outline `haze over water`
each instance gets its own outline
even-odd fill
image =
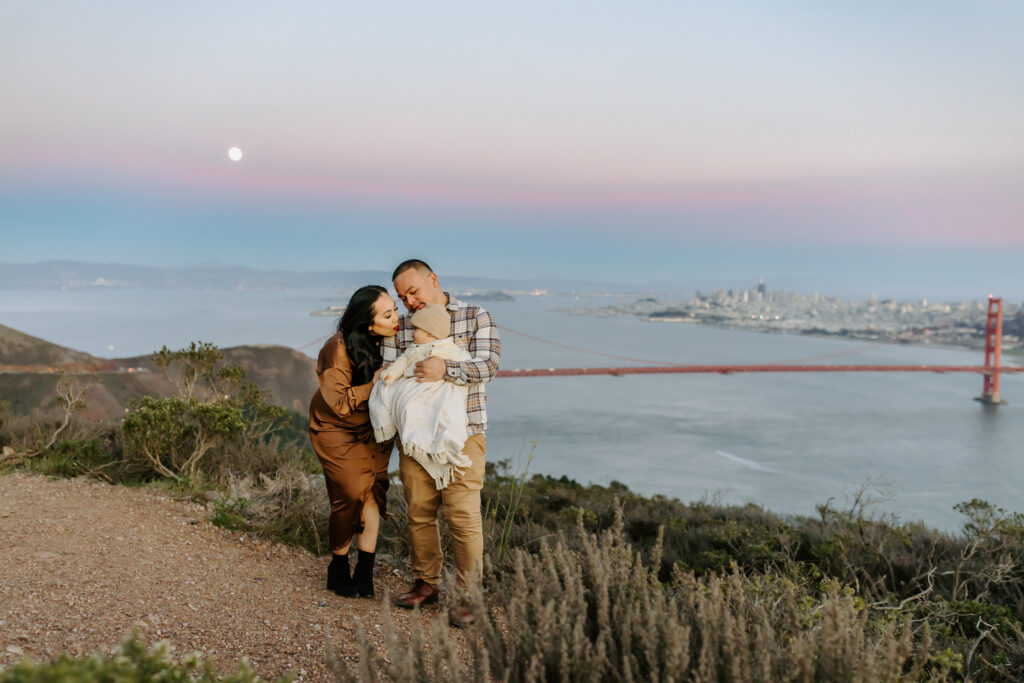
[[[716,497],[725,503],[755,502],[775,512],[814,515],[816,504],[848,505],[855,491],[866,484],[887,500],[874,509],[953,531],[963,522],[952,506],[975,496],[1014,510],[1024,483],[1024,462],[1019,449],[1024,440],[1024,377],[1003,376],[1003,393],[1011,404],[992,410],[970,400],[981,392],[981,376],[965,374],[869,373],[833,374],[784,374],[623,376],[499,379],[489,385],[488,459],[512,459],[537,441],[531,472],[568,476],[583,483],[622,482],[637,492],[677,497],[685,501]],[[223,292],[82,290],[8,292],[0,301],[0,323],[98,356],[119,357],[146,354],[165,344],[175,348],[199,339],[223,346],[264,342],[299,347],[332,332],[336,319],[310,316],[308,312],[348,298],[320,292]],[[564,344],[632,358],[698,364],[769,362],[980,365],[981,351],[885,345],[809,337],[742,332],[697,325],[645,322],[638,319],[573,317],[550,309],[595,304],[595,300],[550,296],[484,304],[504,329],[502,368],[629,366],[626,361],[575,352],[519,336],[511,329]],[[319,343],[304,348],[312,356]]]

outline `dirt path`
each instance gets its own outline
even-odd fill
[[[327,648],[353,662],[358,652],[353,619],[359,617],[374,641],[381,643],[382,597],[387,588],[394,595],[407,587],[405,576],[387,566],[378,566],[376,600],[340,598],[324,589],[326,561],[299,549],[260,541],[211,525],[202,506],[175,500],[149,489],[113,486],[84,479],[57,480],[17,473],[0,476],[0,668],[25,655],[41,661],[63,652],[79,655],[111,650],[136,626],[147,643],[167,639],[176,658],[198,651],[227,673],[245,656],[264,679],[292,673],[300,680],[331,680],[325,664]],[[398,628],[408,630],[414,617],[410,612],[391,607]],[[435,607],[421,615],[425,628],[439,613]]]

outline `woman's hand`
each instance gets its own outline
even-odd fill
[[[375,372],[371,380],[371,384],[374,384],[378,382],[380,378],[382,372],[384,368],[380,368],[375,371]]]

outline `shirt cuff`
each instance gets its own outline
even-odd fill
[[[445,360],[446,366],[446,370],[445,379],[457,385],[466,384],[462,371],[462,363],[459,361]]]

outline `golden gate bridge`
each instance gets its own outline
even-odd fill
[[[1003,366],[1001,360],[1003,315],[1001,298],[989,296],[986,326],[984,366],[952,365],[878,365],[856,364],[833,365],[821,364],[786,364],[778,363],[756,364],[683,365],[591,351],[549,340],[499,325],[499,329],[544,343],[572,350],[633,362],[649,364],[617,367],[523,369],[499,370],[497,377],[510,378],[610,375],[691,374],[787,373],[800,372],[833,373],[863,372],[972,373],[983,375],[983,393],[975,399],[989,405],[1006,404],[1000,393],[1000,375],[1024,372],[1024,367]],[[301,350],[329,338],[324,337],[297,348]]]
[[[1005,404],[1000,392],[1000,375],[1024,372],[1024,367],[1002,366],[1002,299],[989,295],[986,324],[984,364],[979,366],[947,365],[791,364],[780,363],[744,364],[684,365],[592,351],[549,340],[502,326],[499,329],[544,343],[580,352],[631,362],[649,364],[616,367],[517,369],[499,371],[496,376],[504,378],[548,377],[570,376],[680,374],[794,373],[799,372],[832,373],[866,372],[961,373],[974,373],[983,375],[982,394],[975,399],[989,405]],[[75,363],[59,366],[16,366],[0,365],[0,372],[18,372],[49,373],[63,371],[86,373],[110,373],[131,372],[135,368],[120,368],[113,360],[94,364]],[[332,335],[327,335],[294,349],[301,351],[324,341]]]
[[[995,404],[1006,403],[999,393],[999,375],[1006,373],[1024,373],[1024,368],[1002,367],[1002,299],[989,296],[988,301],[988,313],[985,325],[985,366],[882,366],[860,365],[797,365],[779,364],[692,366],[665,364],[654,366],[628,366],[620,368],[557,368],[498,371],[498,377],[569,377],[595,375],[682,375],[699,373],[725,375],[739,373],[975,373],[983,376],[981,395],[976,398],[984,403]],[[503,330],[544,342],[551,343],[544,339],[499,326]],[[643,360],[624,356],[610,356],[630,360]],[[556,343],[556,345],[577,350],[585,350]]]

